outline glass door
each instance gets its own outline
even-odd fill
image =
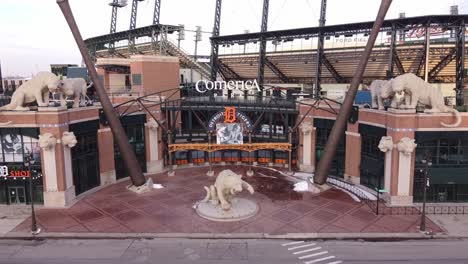
[[[13,187],[8,187],[9,203],[12,204],[25,204],[26,202],[25,188],[21,186],[17,186]]]

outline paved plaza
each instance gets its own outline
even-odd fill
[[[318,195],[295,192],[293,183],[277,171],[266,168],[255,168],[255,176],[243,178],[254,187],[256,192],[252,195],[245,191],[239,196],[255,200],[260,208],[256,216],[246,220],[235,222],[213,222],[199,217],[193,208],[194,204],[204,198],[206,193],[203,187],[213,184],[215,178],[206,177],[207,167],[194,167],[177,170],[176,176],[170,177],[163,173],[151,176],[155,183],[161,183],[165,188],[138,195],[127,190],[126,186],[130,184],[129,180],[113,184],[83,198],[68,209],[41,209],[37,211],[38,222],[46,233],[58,232],[63,233],[261,233],[276,235],[296,233],[417,233],[420,219],[420,215],[375,215],[367,205],[354,201],[348,194],[333,188]],[[231,169],[244,175],[248,167],[244,166],[224,166],[214,168],[216,173],[224,169]],[[11,232],[25,233],[30,229],[30,219],[26,219]],[[438,233],[445,231],[428,219],[428,230]]]

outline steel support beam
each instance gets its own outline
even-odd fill
[[[221,9],[222,5],[222,0],[216,0],[215,13],[214,23],[213,30],[212,38],[210,39],[211,43],[211,58],[210,62],[211,70],[211,75],[210,79],[215,82],[217,78],[217,74],[219,70],[219,59],[218,61],[219,47],[217,41],[213,40],[214,37],[218,37],[220,32]]]
[[[425,44],[423,47],[423,50],[421,50],[422,55],[421,56],[421,60],[420,60],[415,74],[418,76],[420,76],[422,70],[426,60],[426,58],[427,50],[426,52],[427,47]]]
[[[345,79],[339,74],[325,55],[324,56],[323,54],[322,59],[323,64],[332,75],[334,79],[335,79],[337,83],[344,83],[345,81]]]
[[[233,70],[227,65],[220,61],[218,61],[218,65],[220,73],[223,75],[224,80],[230,80],[234,79],[237,80],[241,80],[242,78]]]
[[[269,59],[265,58],[265,65],[278,77],[279,77],[282,82],[286,83],[290,83],[290,79],[275,66]]]
[[[128,170],[131,181],[134,186],[141,186],[145,184],[146,180],[143,174],[135,154],[121,123],[118,113],[115,110],[108,96],[106,91],[100,81],[93,62],[90,57],[87,49],[72,13],[68,0],[56,0],[68,24],[77,44],[79,49],[95,87],[105,115],[108,121],[115,140],[121,152],[124,163]]]
[[[136,28],[137,14],[138,6],[138,2],[142,1],[144,0],[133,0],[132,3],[131,16],[130,21],[130,25],[129,29],[132,30]],[[129,35],[129,41],[128,46],[130,54],[135,52],[135,37]]]
[[[119,0],[112,0],[114,1],[110,4],[112,7],[112,12],[110,30],[110,34],[112,34],[116,32],[117,22],[117,17],[119,5]],[[115,50],[115,42],[110,42],[109,45],[109,49],[108,49],[110,54],[113,54]]]
[[[395,59],[396,51],[395,53],[396,47],[396,27],[394,23],[390,32],[391,33],[390,42],[389,53],[389,57],[387,69],[387,75],[386,73],[387,80],[392,79],[394,76],[393,71],[394,73],[394,67]]]
[[[465,68],[465,64],[464,66],[465,60],[465,20],[461,19],[459,26],[456,30],[457,30],[456,35],[456,88],[455,86],[456,94],[456,106],[462,106],[468,102],[464,102],[464,88]]]
[[[266,59],[266,45],[267,41],[266,41],[265,37],[261,36],[259,40],[260,45],[259,50],[258,72],[257,79],[258,84],[260,89],[259,94],[260,97],[263,94],[264,76],[265,63]],[[268,22],[269,4],[269,0],[264,0],[263,3],[262,19],[261,24],[261,32],[266,32],[267,30]]]
[[[314,92],[313,94],[315,98],[319,98],[320,96],[321,86],[322,70],[322,66],[324,54],[324,33],[321,29],[318,34],[317,52],[316,61],[315,77]],[[326,19],[326,10],[327,0],[322,0],[321,3],[321,7],[319,24],[319,28],[321,28],[322,29],[325,25]]]
[[[405,74],[405,70],[398,55],[396,51],[396,49],[394,50],[394,54],[393,56],[395,65],[397,68],[398,72],[400,75]]]
[[[153,18],[153,25],[161,24],[160,23],[160,14],[161,4],[161,0],[155,0],[155,4]],[[158,35],[158,34],[154,29],[151,35],[151,41],[153,50],[155,51],[157,47]]]
[[[456,58],[456,48],[450,51],[448,55],[443,58],[436,66],[429,71],[429,79],[430,81],[434,81],[438,74],[449,64]]]
[[[321,185],[326,183],[333,159],[334,160],[337,147],[341,139],[345,132],[347,123],[352,111],[356,94],[368,61],[374,44],[384,20],[386,14],[391,4],[392,0],[382,0],[381,3],[378,14],[369,37],[367,44],[353,77],[350,87],[345,98],[329,136],[325,148],[324,153],[319,162],[314,177],[314,182]]]

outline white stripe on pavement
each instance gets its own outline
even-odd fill
[[[320,262],[326,260],[335,258],[335,256],[329,256],[327,257],[326,257],[318,259],[311,261],[305,262],[305,264],[310,264]]]
[[[339,264],[344,262],[342,261],[336,261],[332,262],[327,264]]]
[[[321,255],[326,254],[329,252],[327,251],[323,251],[321,252],[309,255],[299,257],[299,259],[304,259],[317,256]]]
[[[296,242],[291,242],[283,244],[281,245],[284,246],[288,246],[302,243],[305,241],[294,241]]]
[[[301,251],[295,252],[292,254],[295,255],[300,254],[308,252],[313,251],[320,249],[321,249],[321,247],[318,247],[314,248]]]
[[[308,246],[313,246],[317,245],[314,243],[310,243],[312,244],[303,245],[290,248],[287,249],[289,250],[293,250],[301,248],[310,247]]]

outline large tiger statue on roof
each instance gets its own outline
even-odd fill
[[[48,72],[40,72],[30,80],[18,87],[12,96],[10,103],[4,106],[0,107],[0,111],[8,110],[25,111],[29,111],[29,108],[24,105],[36,102],[39,107],[48,106],[49,100],[49,95],[50,91],[55,91],[61,87],[62,83],[59,77],[52,73]]]

